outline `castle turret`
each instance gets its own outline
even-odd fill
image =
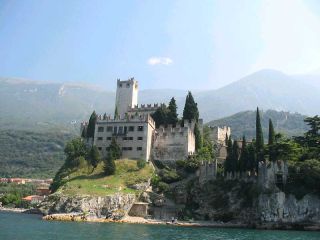
[[[132,78],[126,81],[120,81],[120,79],[117,80],[116,102],[116,105],[117,111],[120,117],[123,117],[128,110],[134,107],[138,104],[138,82]]]

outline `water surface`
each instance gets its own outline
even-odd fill
[[[123,239],[138,240],[152,239],[157,240],[186,240],[190,239],[203,240],[235,240],[294,240],[320,240],[320,232],[290,231],[281,231],[241,229],[208,228],[182,227],[159,225],[126,224],[108,223],[61,222],[53,221],[42,221],[41,216],[15,213],[0,212],[0,240],[12,239],[19,240],[26,240],[30,239],[34,240],[55,239],[74,239],[81,240],[102,239],[106,240],[110,239],[121,240]]]

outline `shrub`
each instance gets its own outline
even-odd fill
[[[160,176],[162,181],[166,183],[172,183],[180,180],[180,176],[177,174],[176,170],[174,170],[162,169],[159,173]]]
[[[170,187],[169,186],[167,183],[163,182],[159,182],[158,185],[158,190],[161,192],[165,192],[163,193],[169,192]]]
[[[144,159],[140,159],[137,161],[137,165],[138,169],[141,169],[145,167],[146,165],[146,161]]]

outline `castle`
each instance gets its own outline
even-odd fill
[[[175,126],[169,125],[156,128],[155,122],[151,116],[162,104],[146,104],[138,105],[138,82],[133,77],[125,81],[117,80],[117,84],[115,108],[115,115],[112,119],[110,116],[99,116],[96,123],[94,137],[91,141],[99,150],[104,159],[107,155],[112,138],[115,138],[121,149],[123,158],[136,159],[143,159],[147,161],[153,160],[164,161],[171,161],[182,160],[195,153],[195,137],[194,133],[195,121],[184,121],[183,127],[179,125]],[[218,148],[218,157],[221,159],[225,158],[225,141],[226,133],[229,137],[232,131],[227,127],[222,128],[214,127],[210,129],[210,136],[213,142]],[[203,123],[202,119],[198,119],[198,124],[201,132],[202,131]],[[81,130],[86,127],[87,123],[81,123]]]

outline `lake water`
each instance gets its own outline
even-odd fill
[[[102,239],[106,240],[111,239],[119,240],[123,239],[134,240],[156,239],[166,240],[189,239],[204,240],[208,239],[213,240],[227,240],[231,239],[244,240],[320,240],[320,232],[286,231],[268,231],[244,229],[203,228],[180,227],[160,225],[121,224],[111,223],[88,223],[43,221],[40,216],[24,214],[0,212],[0,240],[12,239],[17,240],[26,240],[30,239],[34,240],[55,239],[74,239],[81,240]]]

